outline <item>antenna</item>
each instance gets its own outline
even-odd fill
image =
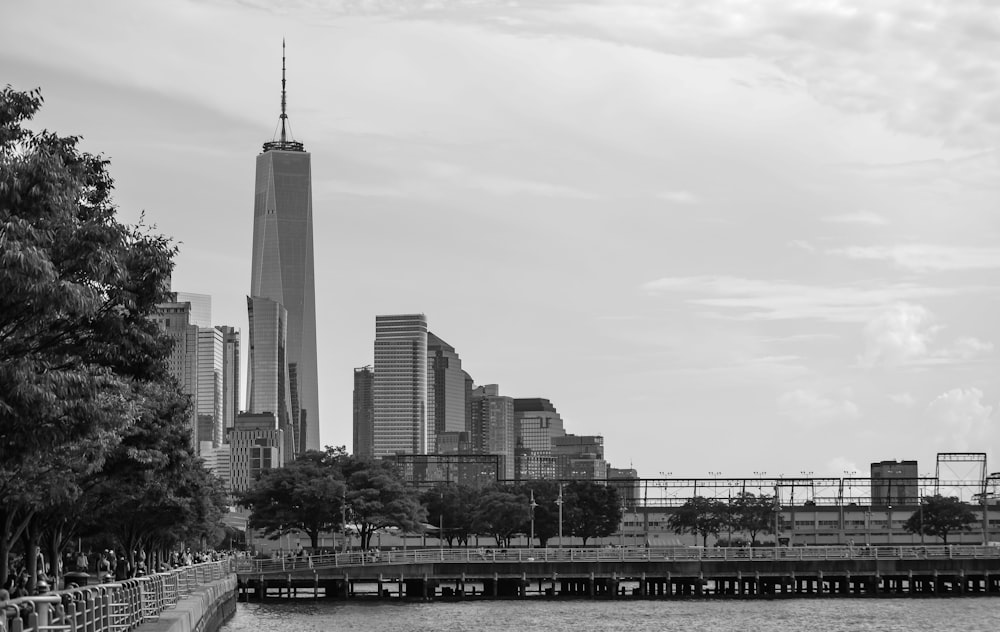
[[[286,43],[284,37],[282,40],[282,65],[281,88],[280,132],[279,140],[272,140],[264,143],[263,147],[264,151],[276,150],[287,151],[304,151],[304,147],[303,143],[293,140],[291,140],[292,136],[288,122],[287,107],[286,76]]]
[[[286,108],[286,81],[285,48],[286,46],[284,37],[282,43],[282,78],[281,83],[282,87],[281,96],[281,112],[280,116],[281,122],[281,126],[280,143],[286,143],[286,121],[287,117]]]

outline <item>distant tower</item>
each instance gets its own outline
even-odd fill
[[[354,457],[370,459],[374,456],[373,436],[374,424],[374,405],[373,400],[374,372],[371,365],[354,369],[353,414],[353,453]]]
[[[514,411],[514,401],[511,397],[501,396],[497,385],[493,384],[478,387],[473,390],[470,404],[471,412],[470,436],[473,449],[477,454],[490,454],[499,456],[499,479],[511,480],[515,479],[515,450],[517,438],[517,424]]]
[[[466,373],[462,369],[461,360],[454,347],[428,331],[427,338],[427,393],[428,453],[440,453],[437,443],[437,436],[444,433],[462,432],[467,430],[467,396],[465,380]]]
[[[373,392],[374,416],[373,449],[376,457],[398,454],[425,454],[427,449],[427,426],[426,413],[427,391],[427,320],[423,314],[376,316],[376,335],[374,345],[374,385]]]
[[[287,120],[284,45],[283,41],[280,134],[278,139],[264,143],[262,153],[257,155],[252,258],[251,297],[270,299],[282,305],[287,312],[286,367],[264,364],[261,357],[251,366],[250,383],[259,385],[264,379],[253,371],[267,371],[273,374],[286,373],[289,387],[289,425],[299,439],[294,452],[320,448],[318,397],[312,204],[311,189],[311,158],[301,142],[292,140]]]

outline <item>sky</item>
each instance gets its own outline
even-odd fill
[[[644,0],[264,1],[6,0],[0,7],[0,82],[25,90],[40,86],[45,102],[36,126],[83,137],[82,148],[110,159],[121,221],[144,222],[177,241],[174,290],[212,294],[214,322],[247,328],[255,157],[275,134],[280,107],[281,38],[287,41],[288,110],[292,133],[312,154],[321,433],[323,445],[351,445],[352,369],[373,362],[374,315],[422,312],[433,332],[455,347],[476,384],[499,384],[501,395],[550,398],[573,434],[603,434],[607,460],[647,477],[844,476],[886,459],[917,459],[921,474],[933,475],[938,452],[986,452],[990,471],[1000,470],[1000,349],[1000,10],[992,0],[810,0],[781,2]]]

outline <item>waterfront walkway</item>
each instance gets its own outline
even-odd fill
[[[242,594],[247,598],[310,596],[335,598],[388,597],[412,598],[561,596],[616,597],[663,597],[697,595],[770,596],[781,594],[976,593],[1000,593],[1000,547],[964,546],[936,546],[735,548],[666,547],[495,549],[448,548],[386,551],[377,554],[357,552],[273,560],[241,560],[237,569]]]
[[[230,559],[221,561],[204,563],[122,581],[74,587],[65,590],[20,598],[0,603],[0,632],[146,632],[189,632],[195,629],[209,629],[207,622],[212,619],[217,625],[235,606],[235,562]]]

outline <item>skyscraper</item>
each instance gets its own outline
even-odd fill
[[[374,411],[373,395],[374,373],[371,365],[354,369],[353,412],[353,455],[360,458],[372,458],[374,453],[373,443]]]
[[[280,139],[266,142],[256,160],[252,262],[251,297],[271,299],[287,309],[286,355],[287,367],[253,365],[250,371],[286,372],[289,386],[290,426],[301,439],[295,450],[320,449],[319,425],[313,238],[311,184],[311,158],[302,143],[291,139],[287,123],[285,66],[283,41]],[[260,383],[260,377],[250,373],[251,383]]]
[[[461,359],[453,347],[429,331],[427,337],[427,391],[428,453],[438,453],[437,436],[443,433],[467,431],[467,396],[465,380],[466,373],[462,370]]]
[[[373,401],[374,407],[373,448],[375,457],[397,454],[425,454],[427,447],[426,403],[427,399],[427,320],[423,314],[376,316],[376,335],[374,345],[374,368]]]
[[[289,403],[291,398],[289,379],[286,372],[287,362],[286,342],[287,338],[287,310],[279,302],[259,297],[248,297],[249,329],[249,362],[248,411],[252,414],[270,413],[275,417],[277,428],[283,431],[283,438],[286,443],[285,454],[294,454],[295,443]]]
[[[517,441],[517,426],[514,413],[514,400],[510,397],[500,395],[497,384],[479,386],[472,391],[471,404],[470,436],[473,449],[477,454],[490,454],[500,456],[498,476],[502,479],[511,480],[515,478],[515,449]]]

